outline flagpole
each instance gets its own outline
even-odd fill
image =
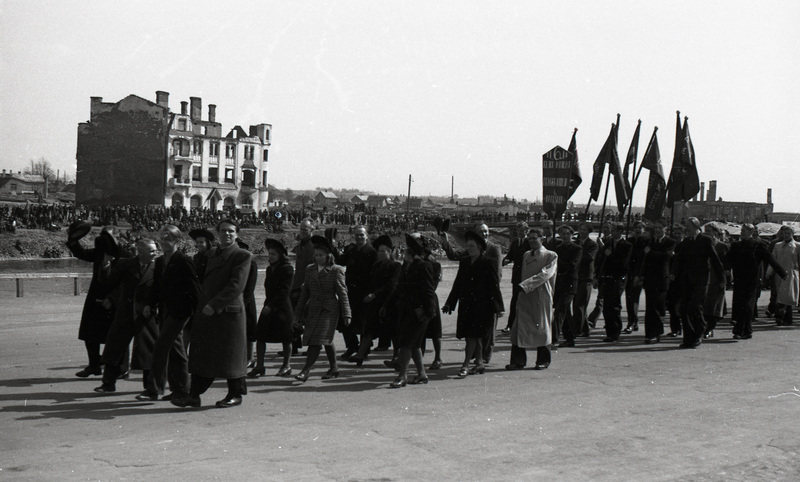
[[[643,166],[644,162],[640,163],[637,171],[636,164],[636,159],[634,159],[634,168],[635,174],[632,181],[631,190],[628,208],[627,224],[626,231],[626,236],[629,229],[631,217],[632,207],[632,203],[633,193]],[[651,147],[657,131],[659,127],[655,126],[654,130],[643,157],[643,161],[649,151]]]
[[[604,199],[601,211],[600,228],[600,232],[602,232],[602,227],[604,223],[604,218],[609,188],[611,176],[611,170],[610,168],[607,177],[606,187],[604,197]]]

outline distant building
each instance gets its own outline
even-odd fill
[[[101,97],[92,97],[90,120],[78,125],[76,203],[89,205],[108,204],[157,205],[247,211],[267,208],[269,198],[267,188],[268,152],[271,141],[271,124],[251,125],[248,131],[237,125],[226,136],[222,137],[222,125],[216,121],[216,105],[208,105],[208,120],[201,119],[202,100],[192,96],[190,102],[181,102],[180,114],[169,109],[167,92],[156,91],[156,104],[133,94],[115,103],[103,103]]]
[[[714,220],[739,223],[744,223],[748,222],[757,224],[766,221],[773,212],[772,189],[767,189],[767,202],[763,203],[732,201],[725,201],[717,197],[717,180],[711,180],[707,191],[703,190],[703,183],[701,183],[700,200],[694,200],[687,203],[676,203],[674,207],[674,217],[676,221],[690,216],[709,221]]]
[[[339,201],[338,196],[334,192],[330,191],[319,191],[314,198],[314,203],[318,206],[334,207]]]
[[[7,171],[3,169],[0,175],[0,194],[8,196],[16,196],[37,195],[46,196],[46,181],[41,175],[25,174],[19,172]]]
[[[349,202],[354,205],[366,204],[368,200],[369,196],[361,194],[357,194],[352,197]]]

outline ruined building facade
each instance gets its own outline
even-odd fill
[[[202,99],[192,96],[189,102],[181,102],[180,114],[169,110],[169,93],[157,90],[155,103],[132,94],[115,103],[106,103],[99,97],[92,97],[90,121],[78,125],[76,203],[90,205],[101,204],[183,206],[187,208],[207,208],[214,211],[238,209],[247,212],[266,209],[268,202],[268,153],[271,142],[271,124],[251,125],[248,131],[237,125],[223,137],[221,124],[216,121],[216,105],[208,104],[208,119],[201,119]]]

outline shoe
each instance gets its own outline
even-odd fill
[[[185,393],[177,392],[172,392],[168,394],[161,397],[162,402],[163,401],[171,401],[176,399],[183,398],[187,396]]]
[[[159,395],[160,394],[147,391],[143,391],[143,392],[137,395],[136,395],[135,399],[141,401],[156,401],[159,399]]]
[[[698,340],[694,342],[682,343],[679,347],[679,348],[684,349],[696,349],[701,344],[700,340]]]
[[[401,388],[406,386],[407,384],[407,380],[402,378],[398,378],[391,383],[390,382],[389,388]]]
[[[671,332],[666,335],[666,336],[676,338],[674,337],[678,337],[682,335],[682,332],[678,331],[676,332]]]
[[[363,357],[359,357],[358,355],[354,355],[349,357],[346,361],[351,363],[355,363],[357,367],[361,367],[363,365],[364,359]]]
[[[303,383],[307,381],[309,377],[309,372],[305,370],[303,370],[296,376],[295,377],[296,380],[303,382]]]
[[[773,317],[774,315],[774,313],[769,310],[766,310],[764,313],[764,317],[769,318]]]
[[[94,389],[95,392],[104,394],[107,393],[111,393],[116,392],[116,388],[112,385],[102,384],[102,385]]]
[[[744,340],[748,339],[752,339],[752,335],[742,335],[741,339],[745,339]]]
[[[346,361],[358,351],[354,350],[347,349],[339,358],[342,361]]]
[[[338,378],[340,374],[340,372],[338,368],[336,369],[330,369],[321,377],[324,381],[325,380],[333,378]]]
[[[280,377],[286,377],[291,376],[292,372],[292,368],[290,367],[281,367],[275,376]]]
[[[188,395],[183,397],[171,399],[170,402],[173,405],[183,408],[187,407],[198,408],[201,406],[201,401],[199,396],[194,396]]]
[[[629,326],[622,330],[622,333],[627,334],[631,334],[633,331],[632,327],[630,326]]]
[[[577,336],[581,337],[588,338],[590,337],[590,333],[588,332],[583,332]]]
[[[503,333],[510,333],[512,328],[507,326],[500,331]]]
[[[469,374],[469,369],[465,367],[462,367],[459,372],[458,375],[460,377],[467,377]]]
[[[566,340],[558,345],[558,347],[575,347],[575,342]]]
[[[544,370],[548,368],[549,367],[549,363],[545,364],[539,364],[537,363],[534,368],[534,370]]]
[[[432,370],[437,370],[441,368],[442,367],[442,363],[441,360],[434,360],[429,369]]]
[[[74,375],[81,378],[86,378],[93,375],[102,375],[102,366],[92,366],[90,365],[81,370]]]
[[[379,352],[388,351],[390,348],[390,346],[379,346],[375,348],[374,351]]]
[[[647,338],[645,341],[646,344],[652,344],[659,343],[660,341],[660,336],[656,336],[656,337]]]
[[[384,360],[384,362],[383,362],[386,367],[394,369],[395,371],[399,371],[399,366],[397,362],[393,359],[391,360]]]
[[[226,396],[223,400],[217,401],[215,405],[218,408],[227,408],[242,405],[242,397],[240,396],[234,397],[230,397]]]
[[[707,331],[709,332],[704,333],[703,338],[706,339],[710,339],[714,337],[714,335],[713,330]]]
[[[477,365],[470,369],[468,374],[472,375],[479,374],[483,374],[485,371],[485,366],[483,365]]]
[[[513,363],[505,366],[505,369],[508,370],[522,370],[526,367],[523,365],[521,365]]]
[[[616,342],[619,340],[616,338],[605,337],[602,341],[605,342],[609,343]]]
[[[128,371],[127,371],[120,373],[117,377],[117,379],[123,380],[122,379],[126,380],[129,379],[130,375]]]
[[[426,376],[417,376],[409,383],[414,385],[419,384],[427,384],[428,382],[428,377]]]
[[[265,370],[264,366],[259,368],[254,368],[249,372],[247,373],[247,377],[256,379],[260,377],[265,375]]]
[[[256,364],[255,360],[249,360],[247,364],[246,368],[250,369],[255,367],[256,365]]]
[[[742,338],[742,336],[738,334],[734,334],[733,337],[733,339],[737,340],[741,340]]]

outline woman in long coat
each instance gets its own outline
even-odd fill
[[[483,348],[482,339],[493,331],[496,317],[505,312],[499,285],[499,278],[495,260],[485,257],[486,242],[480,234],[469,229],[465,233],[468,256],[461,258],[455,281],[442,311],[449,314],[458,306],[457,329],[456,335],[459,339],[466,338],[465,358],[458,376],[464,377],[470,374],[483,373],[485,369],[482,352]],[[469,370],[469,362],[475,356],[476,366]]]
[[[294,273],[294,269],[287,259],[287,249],[280,241],[273,239],[266,239],[264,243],[269,253],[269,265],[266,270],[264,285],[266,298],[255,330],[256,346],[256,367],[248,373],[248,377],[256,378],[265,374],[264,359],[266,352],[266,344],[278,342],[283,345],[283,363],[276,376],[290,376],[292,371],[290,366],[291,350],[291,344],[294,336],[293,329],[293,313],[289,295]]]
[[[333,263],[332,246],[324,236],[312,236],[311,241],[314,247],[315,264],[307,266],[299,300],[295,310],[295,315],[299,323],[304,326],[303,337],[303,344],[308,346],[306,363],[302,371],[295,378],[303,382],[307,380],[310,372],[318,358],[323,345],[331,367],[322,378],[326,379],[338,377],[339,373],[333,339],[340,315],[345,326],[349,325],[351,317],[350,305],[345,280],[344,268]]]
[[[706,330],[703,336],[706,339],[713,337],[713,331],[716,327],[718,321],[724,317],[727,310],[725,295],[725,291],[726,280],[718,278],[719,274],[712,270],[710,277],[709,285],[704,304],[704,314],[707,324]],[[711,237],[715,250],[721,260],[725,258],[730,248],[728,244],[724,243],[721,239],[722,234],[720,230],[712,224],[708,224],[704,228],[705,233]]]
[[[773,255],[776,260],[787,273],[786,278],[775,277],[777,281],[777,302],[779,306],[779,312],[778,325],[793,325],[793,319],[792,312],[800,300],[800,245],[794,240],[792,227],[784,226],[778,231],[783,240],[773,247]]]
[[[398,366],[400,374],[396,380],[389,385],[392,389],[406,386],[409,361],[413,358],[418,375],[411,382],[412,384],[427,383],[428,379],[423,364],[421,347],[428,323],[437,315],[437,300],[435,291],[438,280],[433,266],[427,258],[424,239],[417,233],[406,235],[405,263],[401,271],[397,285],[381,311],[397,313],[396,335],[395,339],[399,357]]]

